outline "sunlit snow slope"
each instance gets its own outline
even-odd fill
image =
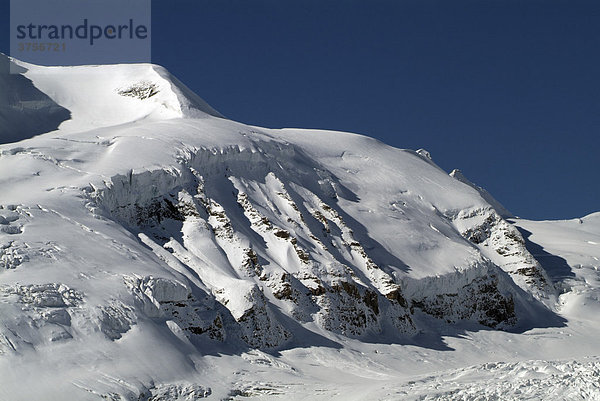
[[[563,333],[556,341],[568,341],[571,282],[576,275],[571,259],[555,269],[536,253],[536,236],[523,230],[546,232],[543,223],[517,221],[518,229],[502,216],[511,216],[481,188],[439,169],[426,151],[400,150],[360,135],[328,131],[258,128],[227,120],[158,65],[37,67],[0,56],[4,67],[0,76],[0,91],[10,99],[0,105],[0,159],[0,399],[102,399],[184,400],[271,396],[355,399],[396,397],[409,387],[407,377],[497,360],[514,360],[521,351],[525,361],[546,358],[522,345],[538,332]],[[593,229],[577,257],[586,258],[586,269],[597,269],[598,219],[584,218]],[[448,380],[453,372],[415,388],[414,397]],[[7,74],[11,61],[23,71],[18,75]],[[498,366],[494,371],[505,373],[515,366]],[[562,395],[573,386],[567,380]],[[565,251],[558,245],[548,253]],[[420,354],[432,352],[434,361]],[[554,359],[570,356],[555,352]]]

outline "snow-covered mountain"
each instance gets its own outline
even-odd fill
[[[393,399],[426,396],[453,397],[455,383],[471,379],[492,392],[486,378],[498,381],[497,394],[509,394],[523,377],[538,377],[539,359],[576,358],[571,361],[540,364],[562,372],[567,369],[597,375],[599,362],[580,358],[599,353],[584,347],[598,323],[595,318],[600,221],[594,214],[577,223],[532,222],[516,219],[489,194],[456,171],[449,175],[437,166],[426,151],[399,150],[365,136],[331,131],[257,128],[226,119],[162,68],[154,65],[38,67],[0,56],[0,92],[8,94],[0,108],[0,325],[0,399],[99,399],[182,400],[256,397],[368,399]],[[570,375],[559,384],[567,395],[573,388]],[[516,369],[526,372],[513,381],[508,374]],[[581,245],[572,249],[562,238],[566,236]],[[8,74],[12,62],[21,74]],[[429,374],[415,385],[411,377]],[[537,390],[548,391],[541,378]],[[487,365],[491,361],[504,361],[505,365]],[[597,386],[588,392],[598,398]],[[564,344],[575,344],[567,354]]]

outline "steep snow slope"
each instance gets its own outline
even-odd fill
[[[28,107],[34,100],[38,102],[30,107],[30,117],[39,118],[41,124],[57,120],[58,109],[70,112],[70,119],[67,113],[60,114],[61,132],[79,132],[97,128],[113,126],[148,119],[152,120],[182,117],[202,117],[207,115],[222,116],[161,67],[147,64],[67,67],[40,67],[15,60],[0,54],[0,89],[7,97],[13,107]],[[10,134],[15,129],[21,131],[15,121],[7,120],[2,125],[2,133]],[[11,62],[15,70],[21,70],[23,74],[9,74]],[[17,138],[13,136],[7,138],[13,141]]]
[[[579,219],[559,221],[533,221],[522,219],[516,219],[515,224],[527,239],[530,252],[538,259],[551,278],[561,288],[563,293],[560,298],[561,310],[566,313],[586,319],[598,314],[599,310],[597,301],[600,297],[600,276],[597,272],[600,268],[600,213],[594,213]]]
[[[42,92],[28,79],[22,74],[10,74],[11,70],[25,72],[25,69],[19,67],[2,54],[0,52],[0,134],[1,142],[14,142],[56,129],[62,122],[70,118],[70,114],[68,110],[58,105]]]
[[[23,68],[22,75],[2,77],[12,94],[35,87],[48,104],[69,111],[68,119],[57,123],[51,132],[32,138],[37,132],[22,132],[22,142],[0,144],[0,268],[0,399],[143,399],[162,400],[262,396],[333,397],[364,399],[366,393],[357,392],[357,382],[377,398],[384,398],[392,383],[404,383],[410,375],[464,367],[493,360],[538,359],[573,336],[556,306],[557,289],[564,291],[563,280],[546,272],[531,254],[526,239],[474,188],[448,175],[434,164],[427,152],[396,149],[364,136],[339,132],[253,127],[227,120],[158,66],[144,65],[43,68],[13,61]],[[49,119],[48,107],[31,110],[41,121]],[[14,120],[5,121],[5,132],[15,132]],[[535,351],[524,345],[533,339],[540,344]],[[593,325],[577,333],[584,340]],[[552,358],[571,357],[554,350]],[[589,352],[581,348],[575,357]]]

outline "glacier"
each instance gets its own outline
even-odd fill
[[[571,221],[536,222],[515,217],[488,193],[456,170],[449,174],[436,165],[427,151],[398,149],[361,135],[332,131],[254,127],[227,119],[160,66],[145,64],[63,67],[40,67],[0,55],[0,91],[7,95],[0,112],[0,399],[90,400],[305,399],[600,399],[596,337],[600,256],[600,220],[596,214]]]

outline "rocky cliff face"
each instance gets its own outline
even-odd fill
[[[452,221],[464,237],[472,243],[488,258],[503,270],[508,273],[516,284],[542,302],[550,306],[556,302],[557,292],[541,265],[527,250],[524,239],[516,228],[505,220],[492,207],[465,211],[461,211],[456,215],[451,217]]]

